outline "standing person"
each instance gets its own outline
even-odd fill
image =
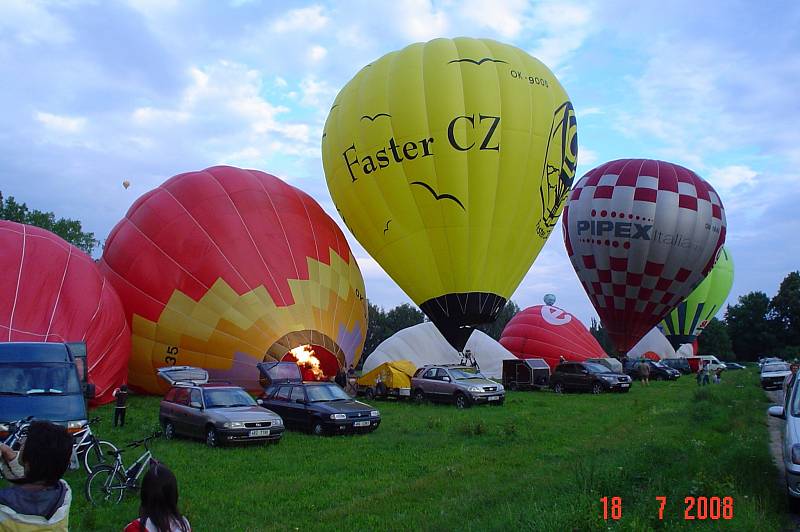
[[[643,385],[649,385],[650,367],[649,362],[645,360],[641,360],[639,364],[639,370],[641,381]]]
[[[714,382],[717,384],[721,383],[722,369],[723,368],[719,368],[715,371],[714,378]]]
[[[710,371],[711,371],[709,366],[710,362],[705,362],[704,366],[703,377],[703,385],[707,385],[710,384]]]
[[[191,532],[190,522],[179,512],[177,505],[179,495],[176,477],[167,466],[153,460],[142,481],[140,499],[139,517],[127,525],[122,532]]]
[[[112,393],[116,400],[116,403],[114,415],[114,427],[117,427],[119,421],[119,426],[124,427],[127,404],[128,392],[128,388],[126,384],[123,384]]]
[[[355,395],[357,390],[356,383],[356,373],[354,368],[351,363],[347,372],[347,381],[349,392],[353,395]]]
[[[704,365],[700,364],[699,363],[696,375],[696,379],[698,386],[701,386],[702,384],[704,368]]]
[[[60,532],[68,530],[69,511],[71,503],[71,491],[69,485],[61,478],[67,470],[72,453],[73,439],[63,427],[44,421],[35,421],[30,424],[25,441],[20,451],[16,452],[4,445],[0,444],[0,453],[4,465],[3,474],[10,476],[15,485],[0,490],[0,530],[9,531],[23,530],[28,531],[43,530]]]

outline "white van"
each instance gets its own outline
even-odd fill
[[[715,356],[711,355],[701,355],[699,357],[703,364],[707,364],[706,368],[711,371],[715,371],[720,368],[724,370],[727,369],[726,365],[718,360]]]

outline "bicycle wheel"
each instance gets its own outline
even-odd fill
[[[92,474],[87,477],[85,488],[85,496],[90,503],[95,506],[101,506],[114,504],[118,504],[122,500],[126,486],[126,480],[124,475],[119,471],[115,472],[113,467],[105,465],[99,465]]]
[[[118,450],[112,443],[102,440],[97,440],[83,453],[83,464],[87,474],[91,474],[99,465],[109,465],[114,460],[114,456],[111,451],[117,452]]]

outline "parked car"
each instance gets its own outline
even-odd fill
[[[272,362],[257,364],[266,387],[258,400],[259,404],[276,412],[282,416],[288,428],[309,431],[316,435],[372,432],[378,428],[381,422],[380,412],[367,404],[353,399],[337,384],[329,382],[304,382],[298,366],[290,362]]]
[[[792,373],[791,372],[789,364],[782,362],[775,362],[764,365],[761,370],[760,379],[762,388],[766,390],[771,389],[782,389],[785,378]]]
[[[531,358],[529,359],[509,359],[503,360],[502,378],[504,387],[511,390],[536,389],[546,388],[549,384],[550,370],[549,366],[543,359],[537,358]]]
[[[734,362],[725,361],[724,363],[728,371],[729,370],[738,370],[747,369],[744,365]]]
[[[86,345],[81,343],[0,342],[0,419],[0,437],[6,437],[9,423],[30,416],[62,425],[72,434],[80,430],[87,424],[86,399],[94,398],[94,385],[87,382]]]
[[[505,390],[503,385],[489,379],[480,373],[476,368],[467,366],[445,364],[447,365],[429,365],[419,368],[412,379],[412,396],[418,403],[427,399],[436,402],[452,402],[459,408],[466,408],[478,403],[486,403],[498,405],[503,405],[505,398]]]
[[[672,358],[662,359],[661,363],[673,369],[678,370],[682,374],[689,374],[693,373],[692,369],[688,361],[684,356],[679,358]]]
[[[793,386],[785,399],[784,405],[774,405],[768,408],[769,415],[784,420],[783,427],[783,465],[785,472],[786,491],[791,508],[796,511],[800,508],[800,386]]]
[[[665,380],[676,380],[681,376],[681,372],[662,363],[647,359],[628,359],[624,365],[624,372],[633,379],[641,379],[640,364],[647,364],[650,368],[649,379],[658,381]]]
[[[252,397],[241,387],[217,383],[208,383],[208,376],[205,370],[186,366],[160,368],[159,375],[170,383],[171,387],[160,404],[159,418],[165,438],[170,439],[178,435],[205,440],[207,445],[213,447],[226,443],[267,441],[276,442],[280,440],[284,431],[283,421],[279,415],[258,405]]]
[[[571,390],[581,390],[590,391],[594,394],[598,394],[604,391],[616,391],[625,393],[629,391],[631,384],[631,377],[625,374],[613,373],[605,366],[600,364],[587,362],[563,362],[556,367],[550,379],[550,386],[557,393],[562,393]]]

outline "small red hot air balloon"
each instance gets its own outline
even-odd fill
[[[504,328],[499,343],[519,358],[543,358],[553,370],[563,358],[569,361],[582,361],[594,358],[605,358],[607,355],[588,329],[573,315],[555,306],[539,305],[525,309],[514,316]]]
[[[54,234],[41,228],[0,220],[0,299],[0,342],[86,342],[89,380],[96,388],[96,404],[111,402],[113,389],[127,381],[131,337],[121,303],[114,289],[99,271],[94,261],[85,253]]]
[[[724,243],[726,231],[725,211],[719,197],[710,184],[690,170],[678,165],[657,160],[623,159],[606,163],[588,172],[573,189],[562,219],[565,244],[570,259],[610,338],[620,353],[626,352],[689,294],[701,282],[712,267],[719,248]]]

